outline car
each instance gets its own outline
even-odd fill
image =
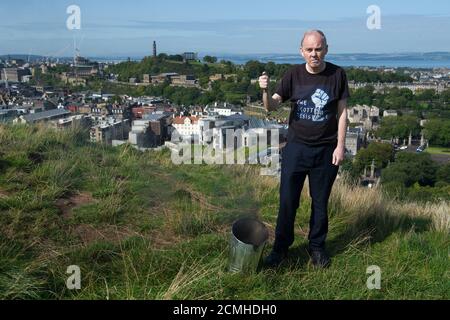
[[[426,149],[426,145],[420,145],[416,150],[416,152],[422,152]]]
[[[407,146],[403,146],[399,147],[399,150],[405,150],[409,147]]]

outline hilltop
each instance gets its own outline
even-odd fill
[[[366,189],[348,185],[342,177],[336,182],[330,205],[330,230],[328,247],[334,262],[328,270],[315,270],[308,262],[306,250],[310,201],[306,183],[296,222],[296,239],[286,264],[279,270],[263,270],[252,276],[234,275],[226,272],[231,222],[242,216],[258,216],[270,229],[270,241],[265,254],[272,244],[278,204],[278,180],[260,175],[258,166],[174,165],[167,150],[140,152],[125,144],[116,148],[88,143],[87,133],[80,130],[54,131],[36,126],[0,126],[0,299],[332,299],[447,299],[450,295],[448,284],[449,212],[449,203],[402,203],[389,198],[378,189]],[[66,289],[67,269],[70,265],[80,265],[82,279],[80,291]],[[382,271],[381,290],[368,290],[366,268],[372,265],[378,265]]]

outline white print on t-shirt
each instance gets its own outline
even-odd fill
[[[315,93],[310,97],[315,105],[314,114],[312,118],[313,121],[324,121],[325,119],[323,115],[323,109],[326,104],[328,101],[329,97],[327,93],[320,89],[316,89]]]
[[[321,89],[317,89],[311,97],[312,104],[309,100],[297,100],[297,120],[311,120],[315,122],[321,122],[328,119],[328,115],[324,115],[324,107],[327,103],[329,99],[329,95]]]

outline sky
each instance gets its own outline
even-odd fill
[[[218,1],[192,0],[188,1],[172,0],[70,0],[22,0],[18,1],[1,1],[0,6],[0,54],[32,54],[48,56],[72,56],[76,46],[84,56],[135,56],[152,55],[152,42],[157,41],[158,52],[177,53],[192,51],[201,54],[297,54],[301,36],[307,29],[322,29],[328,37],[329,53],[388,53],[450,51],[450,0],[421,1],[415,0],[340,0],[305,1],[301,0],[228,0]],[[66,10],[71,4],[80,7],[80,30],[67,29],[67,21],[70,17]],[[366,12],[372,4],[380,9],[380,29],[369,29],[367,25],[368,18],[373,23],[373,12]]]

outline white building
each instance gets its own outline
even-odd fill
[[[395,110],[385,110],[383,113],[383,117],[394,116],[398,116],[398,112]]]
[[[219,104],[216,102],[213,107],[208,107],[204,109],[210,114],[215,114],[225,116],[230,116],[236,114],[243,114],[242,109],[235,107],[237,106],[227,104],[226,102],[222,104]]]
[[[192,117],[175,117],[173,120],[172,125],[180,136],[190,136],[194,135],[199,136],[200,134],[199,118],[198,117],[194,117],[190,116]]]

